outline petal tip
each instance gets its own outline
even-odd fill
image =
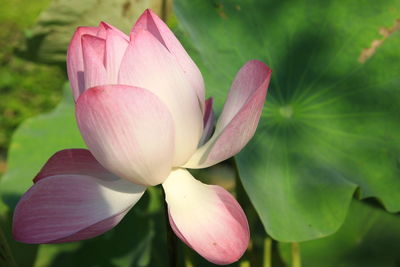
[[[254,59],[249,61],[243,66],[245,66],[249,64],[254,64],[257,66],[255,67],[260,67],[264,69],[269,73],[272,73],[272,69],[265,63],[263,61],[256,59]]]
[[[144,15],[144,16],[153,18],[155,16],[159,17],[158,16],[151,8],[146,8],[142,15]]]
[[[170,225],[178,237],[190,247],[210,262],[222,265],[233,263],[240,259],[248,247],[250,236],[249,226],[245,213],[236,200],[231,194],[221,187],[206,185],[196,180],[185,170],[178,169],[172,172],[163,185],[166,195],[166,199],[168,206]]]

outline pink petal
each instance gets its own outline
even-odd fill
[[[95,237],[114,227],[140,198],[145,191],[145,187],[137,185],[122,179],[111,180],[93,176],[77,174],[59,174],[38,180],[23,196],[16,207],[13,219],[13,236],[18,241],[26,243],[56,243],[74,241]]]
[[[134,39],[129,45],[122,61],[121,66],[119,80],[119,84],[126,84],[146,88],[158,96],[163,101],[170,111],[174,120],[175,132],[175,153],[173,162],[175,167],[184,164],[195,151],[200,140],[203,129],[203,115],[195,92],[187,81],[186,77],[174,58],[162,44],[147,30],[143,30],[135,35]]]
[[[67,53],[67,70],[70,83],[75,101],[76,101],[80,94],[85,90],[84,74],[83,51],[82,53],[81,37],[86,34],[88,34],[96,36],[98,29],[97,27],[78,27],[74,34],[72,39],[69,45]]]
[[[212,134],[214,129],[215,119],[215,115],[212,107],[213,105],[213,98],[208,98],[205,103],[205,108],[203,120],[204,129],[203,130],[203,134],[200,141],[199,145],[202,145],[208,141]]]
[[[170,223],[173,230],[180,239],[206,259],[215,264],[229,264],[238,260],[243,254],[248,246],[249,238],[249,227],[245,214],[236,200],[224,189],[218,186],[206,185],[195,179],[191,175],[186,169],[175,169],[163,184],[168,205]]]
[[[129,44],[127,40],[119,33],[111,29],[107,29],[106,33],[105,52],[106,53],[105,58],[105,66],[107,73],[107,84],[118,84],[118,75],[122,59]]]
[[[120,85],[110,85],[91,88],[81,95],[77,102],[76,109],[77,122],[83,137],[88,147],[95,157],[105,168],[119,176],[139,184],[148,185],[157,185],[166,179],[172,167],[172,157],[174,153],[174,130],[172,117],[168,109],[154,94],[147,90],[135,87]]]
[[[97,36],[105,39],[107,35],[107,31],[110,30],[112,31],[119,36],[127,41],[129,41],[129,36],[128,36],[117,28],[107,23],[102,21],[99,25],[99,31],[97,32]]]
[[[152,11],[150,9],[146,9],[136,23],[131,33],[131,39],[135,39],[137,34],[142,30],[146,30],[150,32],[156,38],[173,54],[187,77],[191,85],[196,91],[200,102],[203,108],[205,95],[204,90],[204,83],[203,78],[197,66],[196,65],[187,53],[181,44],[165,23]]]
[[[35,183],[44,178],[56,175],[67,174],[74,174],[87,175],[97,177],[104,179],[117,179],[114,175],[108,172],[94,157],[89,150],[85,149],[66,149],[57,152],[49,159],[36,176],[33,180]]]
[[[212,137],[207,143],[200,147],[185,166],[189,168],[204,168],[216,164],[233,156],[239,152],[248,142],[253,136],[256,130],[262,111],[271,75],[271,71],[268,66],[261,62],[256,60],[252,60],[247,63],[241,68],[234,81],[229,93],[228,97],[221,115],[216,125],[215,131]]]
[[[90,35],[83,35],[81,39],[82,41],[83,56],[84,62],[84,70],[85,86],[85,90],[92,87],[100,85],[108,84],[106,71],[105,66],[105,50],[106,42],[104,39]]]
[[[243,108],[245,108],[252,99],[257,97],[261,98],[261,104],[264,104],[265,98],[271,75],[271,69],[261,61],[253,60],[248,62],[241,68],[236,76],[229,93],[228,98],[225,104],[221,115],[218,122],[218,128],[225,128]]]

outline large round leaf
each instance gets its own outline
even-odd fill
[[[338,229],[345,218],[353,194],[359,186],[362,198],[375,197],[391,212],[400,211],[400,174],[399,169],[400,147],[400,46],[399,23],[400,12],[398,0],[362,1],[331,0],[281,1],[277,0],[227,1],[182,0],[176,1],[175,10],[185,43],[204,74],[209,95],[215,97],[216,107],[220,110],[230,84],[240,66],[250,59],[261,59],[273,69],[273,76],[263,116],[256,135],[248,146],[236,157],[242,182],[268,233],[279,241],[303,241],[330,235]]]

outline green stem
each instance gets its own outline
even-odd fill
[[[168,207],[168,206],[165,200],[164,202],[165,217],[166,223],[166,227],[167,243],[167,247],[169,258],[169,265],[170,267],[174,267],[178,266],[178,254],[177,241],[178,241],[176,236],[173,232],[169,222]],[[165,199],[165,194],[164,190],[162,190],[164,198]]]
[[[263,267],[271,267],[271,261],[272,255],[271,251],[272,247],[272,239],[270,237],[266,237],[264,241],[264,258]]]
[[[1,228],[0,226],[0,266],[9,267],[15,267],[17,266],[12,254],[10,248]]]
[[[292,254],[292,267],[301,267],[301,261],[300,248],[298,243],[294,242],[291,246]]]
[[[241,261],[239,264],[239,267],[250,267],[250,262],[247,260],[243,260],[245,261]]]
[[[186,245],[184,248],[184,255],[185,267],[194,267],[193,263],[192,262],[191,255],[191,251],[188,250],[190,250]]]

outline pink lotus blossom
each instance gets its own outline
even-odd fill
[[[270,78],[271,70],[261,61],[251,60],[242,67],[234,80],[222,112],[215,126],[211,99],[205,101],[204,84],[200,71],[168,27],[151,10],[146,10],[136,23],[129,36],[103,21],[98,27],[79,27],[72,38],[68,51],[67,64],[69,77],[76,105],[77,122],[88,149],[68,149],[57,152],[49,159],[34,180],[34,185],[21,197],[14,214],[13,233],[16,240],[27,243],[55,243],[82,240],[102,234],[116,225],[141,197],[148,186],[161,184],[165,192],[170,224],[173,230],[180,239],[206,259],[217,264],[227,264],[237,261],[247,248],[249,240],[249,228],[245,214],[233,196],[220,186],[207,185],[195,179],[185,168],[206,168],[236,155],[254,135],[263,107]]]

